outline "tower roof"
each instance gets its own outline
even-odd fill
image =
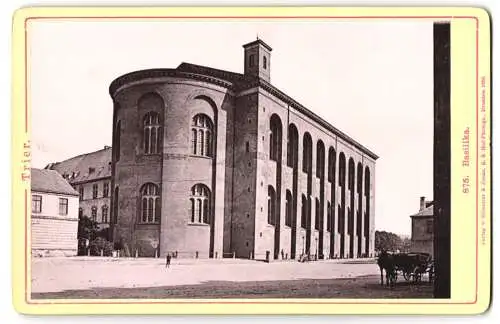
[[[270,46],[260,39],[258,39],[256,40],[251,42],[243,45],[243,48],[247,48],[255,45],[260,44],[267,49],[267,50],[272,51],[272,48]]]

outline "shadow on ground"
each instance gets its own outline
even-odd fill
[[[407,282],[399,282],[392,288],[380,285],[380,278],[376,276],[362,276],[362,277],[338,279],[310,279],[275,281],[259,281],[245,282],[223,281],[210,281],[195,285],[188,285],[153,287],[127,288],[99,288],[84,290],[69,290],[60,292],[44,293],[32,293],[32,299],[117,299],[141,298],[156,299],[181,298],[307,298],[433,298],[433,285],[428,282],[413,283]]]

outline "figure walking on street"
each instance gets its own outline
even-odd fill
[[[166,268],[169,268],[170,264],[171,258],[170,254],[168,253],[166,257]]]

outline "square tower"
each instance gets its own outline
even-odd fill
[[[258,77],[270,83],[270,59],[272,48],[263,41],[258,39],[254,41],[243,45],[244,51],[244,74],[253,76]]]

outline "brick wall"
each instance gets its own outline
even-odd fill
[[[234,136],[233,156],[234,160],[233,181],[232,210],[232,225],[230,242],[230,252],[235,252],[237,257],[248,258],[250,254],[254,254],[254,245],[256,232],[255,225],[255,220],[258,216],[260,212],[260,205],[255,206],[257,201],[256,192],[257,188],[256,171],[258,149],[257,130],[257,97],[254,93],[237,97],[235,104],[236,110],[233,116]]]
[[[191,153],[191,125],[193,117],[200,112],[206,115],[213,121],[214,131],[218,134],[226,134],[227,109],[231,109],[232,105],[225,92],[219,87],[206,88],[208,84],[168,79],[152,84],[139,84],[119,92],[115,99],[121,108],[116,113],[117,119],[122,121],[121,152],[119,161],[115,163],[114,178],[114,185],[119,187],[119,215],[115,233],[115,240],[122,239],[144,256],[154,255],[153,244],[159,242],[159,255],[176,252],[178,256],[192,257],[198,252],[199,257],[217,256],[222,257],[223,226],[225,209],[224,209],[226,145],[225,137],[214,134],[214,147],[215,153],[213,158],[196,156]],[[162,152],[157,155],[143,155],[142,150],[142,123],[141,109],[137,107],[137,102],[143,94],[153,92],[162,97],[161,120],[163,129]],[[140,189],[146,182],[152,182],[161,187],[161,221],[157,224],[139,224],[138,219],[140,211]],[[209,224],[191,224],[190,204],[191,188],[198,183],[208,187],[211,194],[210,213],[213,217]]]
[[[366,253],[373,254],[374,234],[374,210],[375,161],[283,102],[261,89],[249,89],[235,97],[227,89],[204,82],[166,77],[159,79],[139,81],[118,91],[114,99],[119,109],[115,111],[115,122],[121,121],[122,130],[119,161],[114,161],[113,180],[120,193],[118,204],[118,223],[115,229],[115,240],[124,240],[133,250],[137,250],[145,256],[154,254],[153,243],[159,242],[160,255],[176,251],[181,255],[192,256],[197,252],[200,257],[228,256],[265,258],[266,251],[279,258],[283,255],[291,256],[294,247],[298,256],[305,247],[302,237],[309,242],[310,254],[320,253],[324,257],[357,257]],[[142,111],[136,106],[140,96],[155,91],[162,99],[163,150],[161,154],[149,156],[142,155]],[[191,155],[191,120],[198,112],[208,115],[213,122],[216,134],[214,159]],[[298,154],[296,199],[297,203],[295,227],[285,226],[286,190],[293,191],[294,176],[291,168],[286,165],[288,126],[291,122],[298,128]],[[160,223],[144,225],[138,223],[140,188],[147,182],[156,183],[161,189],[161,206],[162,214]],[[198,182],[210,188],[213,220],[208,224],[190,224],[190,190]],[[273,114],[279,117],[282,129],[281,154],[281,166],[269,159],[269,143],[270,119]],[[339,211],[341,190],[338,183],[339,173],[339,155],[345,153],[345,204],[344,253],[340,254]],[[267,187],[273,185],[279,197],[279,217],[275,227],[267,222]],[[312,172],[310,179],[302,170],[303,139],[306,132],[310,134],[312,141]],[[310,200],[310,234],[308,238],[301,226],[301,198],[303,194]],[[324,144],[324,178],[316,177],[317,143],[321,140]],[[328,178],[328,151],[334,147],[336,154],[334,189]],[[327,231],[327,204],[330,200],[335,219],[333,232]],[[351,192],[348,186],[350,160],[354,165],[354,187]],[[369,170],[369,194],[365,195],[366,170]],[[315,212],[320,222],[319,231],[315,229]],[[360,175],[362,179],[361,193],[356,183]],[[354,220],[349,222],[349,210]],[[316,211],[316,198],[320,208]],[[335,197],[332,202],[332,189]],[[358,164],[362,173],[358,173]]]
[[[292,181],[293,177],[292,168],[286,166],[288,125],[293,123],[298,128],[299,140],[297,210],[297,233],[295,237],[295,244],[297,253],[302,252],[303,246],[302,237],[306,233],[301,228],[301,199],[302,195],[308,196],[307,176],[302,170],[303,137],[306,131],[311,135],[312,141],[311,224],[310,248],[313,255],[317,248],[327,258],[335,255],[340,256],[340,247],[338,235],[338,219],[334,221],[333,239],[327,230],[327,201],[331,201],[331,184],[328,180],[328,153],[330,148],[334,148],[336,152],[335,202],[331,202],[337,219],[340,202],[340,189],[338,185],[339,165],[338,155],[342,152],[346,155],[345,175],[346,179],[345,220],[345,247],[343,257],[349,257],[350,247],[349,242],[353,245],[352,251],[353,257],[358,257],[358,245],[361,244],[361,255],[366,254],[365,246],[367,241],[369,245],[368,254],[373,254],[374,246],[374,210],[375,161],[363,154],[357,149],[334,135],[286,104],[270,95],[266,91],[259,90],[259,129],[258,140],[259,146],[257,176],[257,184],[263,183],[262,190],[257,192],[257,203],[267,201],[267,183],[276,186],[275,179],[276,166],[274,161],[269,161],[269,118],[274,114],[278,115],[283,125],[282,147],[283,165],[281,199],[280,247],[285,253],[290,255],[292,238],[290,229],[284,226],[286,190],[292,191]],[[267,205],[263,204],[263,212],[259,214],[259,210],[261,206],[257,206],[256,233],[262,233],[262,237],[257,245],[260,254],[273,249],[272,231],[267,224]],[[317,150],[317,143],[320,139],[324,143],[325,150],[324,159],[324,181],[316,176]],[[367,216],[363,216],[360,223],[356,215],[359,209],[359,194],[357,186],[358,164],[362,166],[362,215],[368,212]],[[318,220],[322,220],[322,250],[319,246],[320,231],[315,230],[315,201],[317,197],[320,203]],[[354,200],[350,200],[350,192],[348,188],[349,164],[351,158],[354,164]],[[367,210],[364,181],[366,168],[370,170],[369,210]],[[353,210],[354,222],[352,229],[352,242],[347,232],[348,216],[348,210]],[[364,223],[368,220],[368,237],[364,231]],[[357,230],[358,226],[363,228],[360,239]]]

